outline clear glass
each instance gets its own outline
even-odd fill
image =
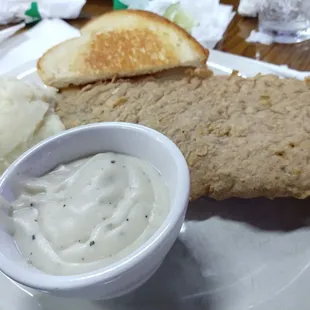
[[[262,7],[259,16],[259,31],[265,33],[272,35],[275,42],[286,43],[297,43],[310,39],[310,0],[267,0]]]

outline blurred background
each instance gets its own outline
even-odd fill
[[[301,2],[304,0],[242,0],[243,4],[238,0],[205,0],[185,1],[182,3],[189,3],[200,15],[200,27],[198,30],[194,26],[192,33],[205,47],[214,49],[236,55],[245,56],[254,59],[259,60],[278,65],[286,65],[293,69],[305,71],[310,71],[310,52],[309,54],[310,41],[306,40],[292,44],[286,44],[273,42],[272,35],[270,36],[257,36],[258,26],[258,15],[255,10],[258,3],[270,3],[276,1],[280,3],[297,1]],[[69,1],[57,0],[45,0],[44,2],[52,2],[56,6],[56,2],[69,5],[81,3],[81,9],[78,15],[71,19],[64,18],[70,25],[80,29],[88,20],[111,10],[113,10],[113,0],[73,0]],[[186,9],[178,15],[186,26],[191,26],[193,22],[197,22],[196,16],[189,17]],[[147,0],[133,1],[142,5],[148,1]],[[242,16],[238,12],[238,6],[242,4]],[[34,25],[31,24],[19,31],[25,31]],[[6,29],[11,25],[0,25],[0,29]],[[6,1],[10,2],[11,0],[1,0],[0,9]],[[176,10],[171,10],[171,16],[174,15]],[[170,0],[158,0],[165,3]],[[212,9],[207,9],[207,5],[212,6]],[[41,15],[44,10],[39,8]],[[176,1],[171,0],[171,4]]]

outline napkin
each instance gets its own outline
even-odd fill
[[[259,32],[261,31],[252,30],[249,37],[246,40],[246,41],[251,43],[252,42],[259,43],[263,44],[268,45],[272,44],[274,41],[274,37],[271,35],[267,33]]]
[[[44,20],[40,22],[35,26],[29,30],[8,39],[0,45],[0,74],[10,71],[32,60],[36,60],[48,49],[64,40],[81,35],[78,29],[72,27],[65,22],[59,19],[52,19],[50,20]]]
[[[233,11],[233,6],[229,5],[220,4],[218,0],[148,0],[121,0],[121,2],[128,6],[129,9],[141,9],[153,12],[166,17],[175,22],[192,34],[205,48],[214,48],[217,42],[221,40],[227,28],[235,14]]]
[[[25,27],[26,25],[27,24],[23,22],[18,24],[4,29],[0,31],[0,43],[4,41],[5,40],[10,37],[21,29]]]
[[[27,0],[0,0],[0,24],[14,23],[20,21],[22,21],[19,24],[12,26],[0,31],[0,43],[7,39],[21,29],[27,25],[25,24],[36,22],[42,19],[51,18],[73,19],[78,17],[86,1],[87,0],[39,0],[35,1]]]
[[[240,2],[238,8],[238,12],[240,15],[252,17],[256,17],[259,11],[260,5],[260,0],[240,0]]]
[[[79,14],[86,1],[87,0],[39,0],[35,1],[27,0],[0,0],[0,24],[5,24],[20,21],[29,21],[38,20],[42,18],[54,17],[66,19],[74,18],[78,17]]]

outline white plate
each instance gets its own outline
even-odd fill
[[[189,213],[179,239],[158,271],[148,283],[130,295],[108,302],[92,302],[85,300],[62,299],[31,291],[14,283],[0,273],[0,310],[54,310],[58,309],[75,310],[99,310],[103,309],[116,310],[184,310],[197,310],[201,309],[216,310],[243,310],[247,309],[262,310],[309,310],[310,300],[309,290],[310,282],[310,231],[308,227],[310,216],[310,200],[278,199],[272,201],[265,199],[255,199],[249,200],[233,199],[221,202],[205,199],[190,207]],[[275,73],[282,76],[303,78],[307,74],[219,52],[211,51],[209,66],[218,74],[227,74],[236,68],[246,77],[258,73]],[[31,62],[9,74],[25,80],[40,82],[35,69],[35,62]]]

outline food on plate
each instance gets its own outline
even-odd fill
[[[67,128],[89,123],[103,121],[124,121],[142,124],[158,130],[172,139],[182,151],[189,165],[191,174],[191,198],[195,199],[205,195],[218,199],[237,197],[247,198],[261,196],[273,198],[289,196],[303,198],[310,196],[310,127],[309,123],[310,103],[310,90],[307,82],[290,79],[281,79],[275,76],[258,76],[246,79],[236,75],[228,76],[211,76],[203,69],[196,69],[179,76],[161,78],[152,77],[136,80],[122,80],[85,86],[81,89],[65,91],[59,95],[56,111]]]
[[[59,118],[54,112],[53,108],[55,103],[55,90],[45,88],[32,84],[24,82],[14,78],[2,77],[0,79],[0,170],[0,174],[20,155],[29,148],[40,141],[61,131],[64,130],[64,126],[61,122]]]
[[[15,239],[18,247],[22,254],[33,266],[47,273],[61,275],[78,274],[100,268],[117,261],[138,249],[161,226],[169,212],[170,201],[169,190],[159,171],[146,161],[126,155],[111,153],[102,153],[82,159],[60,166],[51,172],[38,178],[25,180],[22,193],[13,204],[13,218],[15,226]]]
[[[38,73],[44,84],[58,88],[65,88],[71,85],[83,85],[102,80],[110,80],[116,77],[129,77],[148,74],[181,66],[204,66],[208,57],[208,52],[192,37],[183,29],[165,18],[149,12],[134,10],[124,10],[107,13],[88,23],[81,31],[81,37],[76,38],[65,41],[47,51],[37,62]]]

